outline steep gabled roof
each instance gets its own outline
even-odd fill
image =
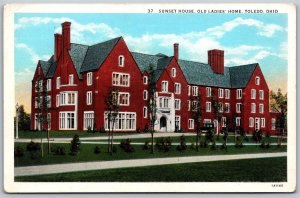
[[[89,47],[90,46],[84,45],[71,43],[71,49],[69,51],[70,56],[76,69],[78,75],[81,80],[82,78],[82,74],[80,72],[81,68],[85,58],[87,51]]]
[[[258,64],[256,63],[252,64],[250,64],[238,66],[229,67],[230,73],[231,88],[242,88],[246,87],[255,69]]]
[[[120,39],[122,37],[117,37],[119,38],[112,39],[105,42],[99,43],[88,47],[80,72],[85,72],[90,71],[97,70],[107,57],[117,43]]]

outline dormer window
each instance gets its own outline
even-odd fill
[[[256,85],[260,85],[260,77],[257,76],[255,79],[255,83]]]
[[[172,73],[172,77],[176,77],[176,68],[172,68],[171,73]]]
[[[73,74],[71,75],[69,75],[69,85],[73,85],[74,83],[74,78]]]
[[[143,84],[146,84],[144,85],[148,84],[148,78],[149,77],[145,76],[143,78]]]
[[[124,59],[125,59],[123,55],[120,55],[119,58],[118,62],[120,67],[124,67]]]

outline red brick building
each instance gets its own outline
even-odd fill
[[[70,33],[71,23],[66,21],[62,26],[62,34],[55,34],[55,40],[54,55],[47,61],[39,60],[32,82],[32,123],[32,130],[41,128],[38,115],[46,112],[49,122],[47,127],[51,130],[86,130],[90,127],[98,129],[108,127],[105,99],[113,86],[119,89],[120,112],[115,125],[115,131],[130,131],[143,130],[149,123],[149,113],[147,107],[148,99],[149,65],[153,64],[155,71],[157,114],[157,120],[155,124],[155,130],[162,131],[174,132],[175,128],[185,131],[195,131],[196,123],[192,117],[193,96],[201,95],[201,108],[203,112],[200,123],[214,123],[217,129],[228,126],[230,128],[240,127],[249,132],[259,129],[265,132],[270,132],[274,131],[275,114],[270,114],[269,101],[269,88],[258,63],[231,67],[224,67],[224,51],[215,49],[208,51],[208,64],[180,59],[179,54],[179,44],[174,44],[174,56],[159,54],[153,55],[131,52],[122,37],[120,37],[90,46],[79,44],[71,43]],[[39,84],[45,84],[49,109],[45,112],[41,112],[38,107],[41,101],[45,100],[37,89]],[[217,120],[212,105],[212,95],[218,103],[220,120]]]

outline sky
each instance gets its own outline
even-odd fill
[[[179,55],[180,59],[190,60],[207,63],[207,51],[211,49],[222,49],[225,53],[225,66],[231,66],[255,63],[259,63],[271,91],[280,88],[285,93],[287,89],[287,68],[288,64],[287,57],[287,14],[172,14],[56,14],[41,14],[19,13],[15,15],[15,21],[14,25],[15,29],[14,57],[15,65],[15,82],[16,102],[24,105],[26,111],[30,113],[31,87],[31,83],[38,60],[48,60],[53,53],[54,43],[54,33],[61,33],[61,23],[65,21],[71,21],[71,42],[90,45],[108,40],[122,35],[130,51],[153,54],[162,53],[171,56],[173,55],[173,43],[179,43]]]

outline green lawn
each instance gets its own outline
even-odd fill
[[[69,155],[70,148],[70,144],[59,144],[55,143],[51,144],[52,147],[63,146],[67,154],[62,156],[53,154],[47,155],[47,145],[48,144],[44,143],[44,158],[40,158],[38,153],[35,154],[39,157],[36,159],[30,159],[30,153],[26,149],[26,145],[29,143],[15,143],[15,146],[20,146],[24,148],[25,152],[24,156],[15,158],[15,167],[23,166],[40,165],[48,164],[67,163],[89,161],[99,161],[114,160],[131,159],[156,158],[182,156],[220,155],[233,154],[253,153],[270,152],[286,152],[286,146],[282,146],[281,148],[277,148],[276,146],[272,146],[268,149],[263,149],[257,146],[245,146],[244,148],[238,149],[233,146],[228,146],[228,151],[221,150],[219,146],[216,150],[212,150],[209,148],[201,148],[198,152],[189,148],[184,152],[180,152],[176,150],[176,146],[172,146],[171,151],[167,152],[160,152],[156,150],[154,154],[150,154],[150,150],[143,150],[143,145],[134,145],[135,151],[132,153],[126,153],[116,144],[118,151],[111,156],[107,152],[107,145],[98,145],[101,150],[101,154],[94,154],[94,149],[97,144],[80,144],[80,151],[77,156]]]
[[[15,181],[28,182],[287,182],[287,157],[281,157],[279,158],[268,158],[254,159],[238,160],[222,161],[197,163],[179,164],[155,166],[102,170],[57,174],[33,176],[15,177]]]

